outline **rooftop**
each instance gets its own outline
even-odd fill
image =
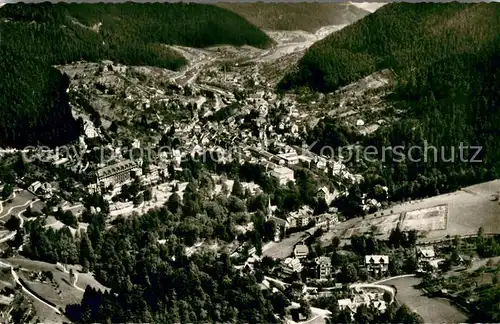
[[[325,256],[320,256],[322,257],[317,257],[315,260],[316,263],[319,264],[331,264],[331,260],[330,258]]]
[[[269,220],[275,221],[276,225],[281,226],[285,226],[287,224],[287,220],[274,216],[269,217]]]
[[[433,248],[434,247],[429,247],[425,248],[419,248],[419,252],[425,257],[435,257],[435,252]]]
[[[288,174],[293,172],[292,170],[286,167],[278,167],[274,169],[273,172],[279,174],[283,175]]]
[[[365,258],[365,264],[389,264],[389,257],[386,255],[366,255]]]
[[[126,160],[112,165],[110,165],[100,169],[97,171],[98,177],[106,177],[125,170],[130,169],[137,167],[136,163],[130,160]]]
[[[318,192],[321,192],[319,191],[326,193],[324,194],[329,194],[329,190],[328,187],[324,186],[318,189]]]
[[[283,265],[290,267],[296,267],[300,265],[300,260],[295,258],[287,258],[283,261]]]
[[[308,254],[309,252],[309,248],[304,244],[299,244],[295,246],[294,251],[295,254]]]

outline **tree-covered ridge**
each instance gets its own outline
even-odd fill
[[[222,2],[215,5],[231,10],[242,16],[252,23],[261,28],[272,30],[301,30],[313,32],[324,26],[349,24],[369,14],[369,12],[347,3],[319,3],[315,2],[285,3],[272,3],[256,2],[250,3]]]
[[[421,148],[420,153],[412,155],[413,161],[404,160],[396,163],[390,154],[382,161],[362,161],[353,166],[365,176],[365,183],[361,185],[362,192],[373,192],[376,185],[388,186],[391,200],[398,201],[408,198],[422,198],[459,189],[464,186],[500,177],[498,127],[500,116],[498,111],[500,63],[500,5],[495,3],[467,4],[450,3],[446,4],[401,4],[388,5],[312,47],[299,65],[299,71],[283,80],[282,86],[306,86],[325,91],[333,90],[381,68],[392,68],[396,73],[399,82],[392,96],[384,98],[406,115],[396,124],[385,127],[368,136],[359,136],[335,126],[338,120],[322,124],[309,136],[309,143],[320,138],[322,145],[341,146],[358,141],[365,147],[373,145],[379,149],[402,146],[407,150],[412,146]],[[362,200],[358,194],[352,194],[342,206],[351,206],[353,202]],[[460,145],[474,147],[461,156]],[[430,146],[436,148],[436,152],[425,149]],[[474,156],[478,147],[482,147],[479,154]]]
[[[0,82],[0,144],[19,147],[34,143],[55,145],[67,142],[75,138],[78,128],[70,113],[65,93],[65,79],[51,66],[79,60],[95,61],[108,59],[130,65],[149,65],[172,69],[177,69],[186,63],[184,58],[166,48],[164,44],[171,44],[200,47],[228,44],[238,46],[247,45],[266,47],[271,41],[262,31],[234,13],[214,6],[198,4],[136,4],[132,3],[118,4],[24,4],[6,4],[0,10],[0,70],[3,76]]]
[[[416,70],[425,69],[434,63],[451,55],[474,52],[497,39],[500,23],[500,5],[496,3],[466,4],[452,3],[443,4],[429,3],[409,4],[395,3],[384,6],[376,12],[313,45],[298,64],[298,70],[291,73],[281,81],[281,88],[292,88],[298,86],[307,86],[322,91],[330,91],[383,68],[394,68],[404,83]]]
[[[29,223],[30,243],[29,251],[70,263],[78,262],[78,257],[86,269],[91,269],[101,281],[112,290],[107,293],[94,290],[88,285],[80,304],[66,306],[66,314],[74,323],[123,323],[127,322],[158,323],[195,323],[199,322],[238,323],[275,323],[280,321],[273,315],[275,311],[270,291],[261,291],[254,275],[242,273],[234,268],[228,254],[224,253],[218,256],[214,253],[196,254],[189,258],[185,254],[185,246],[182,242],[182,238],[172,233],[173,215],[165,208],[117,222],[111,230],[105,230],[105,221],[102,215],[94,216],[87,232],[82,232],[80,242],[75,242],[68,228],[57,232],[43,229],[43,223],[36,220]],[[165,243],[158,243],[159,238],[164,238]]]

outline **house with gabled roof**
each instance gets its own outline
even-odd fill
[[[320,188],[319,188],[316,195],[317,199],[324,199],[324,200],[328,206],[331,204],[331,203],[339,194],[335,189],[334,192],[330,192],[329,188],[325,186],[324,186]]]
[[[273,206],[271,205],[271,201],[269,198],[266,217],[266,221],[273,221],[276,225],[276,230],[274,234],[274,240],[275,242],[279,242],[281,238],[282,233],[286,233],[286,230],[291,227],[290,226],[289,222],[285,219],[280,218],[274,215],[277,209],[277,206]]]
[[[365,255],[365,265],[367,270],[370,274],[375,275],[384,273],[388,271],[389,261],[389,256],[385,255]]]
[[[417,250],[417,257],[419,260],[420,261],[430,261],[436,257],[434,249],[431,245],[431,247],[419,247]]]

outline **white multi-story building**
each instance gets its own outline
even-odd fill
[[[323,256],[321,257],[316,257],[315,261],[317,265],[317,271],[319,279],[326,279],[330,278],[331,274],[331,259],[328,257]]]
[[[276,156],[283,160],[286,164],[286,165],[290,166],[298,164],[300,161],[299,155],[294,151],[287,153],[279,154]]]
[[[419,269],[423,269],[426,264],[432,265],[435,264],[437,265],[437,262],[434,262],[436,258],[436,255],[433,247],[431,246],[429,247],[419,247],[417,250],[417,257]]]
[[[309,253],[309,249],[306,244],[301,243],[301,244],[296,245],[294,249],[294,254],[295,258],[299,259],[306,258]]]
[[[297,211],[292,212],[287,218],[288,223],[289,223],[291,228],[296,227],[304,227],[310,224],[311,221],[313,220],[312,217],[313,210],[308,206],[304,205]]]
[[[133,174],[140,175],[141,170],[135,161],[128,160],[111,165],[107,166],[97,171],[97,182],[100,188],[105,188],[111,185],[115,185],[120,184],[125,182],[131,178]]]
[[[84,120],[84,133],[86,137],[90,138],[94,138],[98,136],[98,134],[93,122],[92,122],[88,120]]]
[[[285,185],[289,182],[295,182],[293,170],[290,169],[286,167],[278,167],[273,170],[270,173],[271,176],[278,180],[279,185]]]

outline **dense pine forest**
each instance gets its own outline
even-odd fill
[[[398,3],[384,6],[372,14],[315,44],[307,52],[298,64],[298,70],[286,76],[279,85],[285,89],[304,85],[320,91],[329,92],[378,70],[385,68],[393,68],[404,82],[408,82],[416,72],[428,69],[437,62],[453,55],[473,53],[497,40],[500,21],[500,5],[495,3],[469,4],[450,3],[446,4],[429,3],[411,4]]]
[[[390,4],[313,46],[299,63],[298,70],[283,79],[280,87],[286,88],[304,86],[328,92],[382,68],[392,68],[398,76],[398,84],[395,93],[386,99],[405,112],[405,118],[397,124],[382,129],[370,136],[357,138],[338,125],[338,120],[321,122],[310,138],[322,138],[322,134],[329,134],[321,143],[332,145],[346,145],[348,140],[379,147],[418,146],[424,148],[432,145],[438,149],[437,162],[431,150],[427,161],[394,163],[390,156],[383,162],[369,163],[365,161],[358,166],[366,176],[365,189],[369,190],[377,184],[390,186],[393,200],[400,200],[410,197],[419,198],[457,189],[463,186],[500,177],[498,126],[500,122],[498,106],[500,99],[500,5],[492,3],[472,4],[423,4]],[[476,151],[470,150],[464,155],[464,162],[460,161],[460,143],[464,146],[482,146],[482,151],[474,158],[482,163],[468,162]],[[353,215],[360,211],[352,210]]]
[[[41,4],[7,4],[0,9],[0,67],[2,77],[0,84],[0,144],[16,147],[39,143],[53,146],[68,142],[78,136],[78,125],[72,117],[66,96],[67,79],[51,66],[79,60],[95,61],[109,59],[125,64],[136,65],[149,65],[172,69],[177,69],[186,63],[184,58],[164,47],[163,43],[199,47],[227,44],[238,46],[246,44],[265,48],[271,40],[260,30],[233,12],[213,6],[198,4],[136,4],[132,3],[116,4]]]
[[[181,237],[172,233],[174,216],[164,208],[133,219],[121,222],[111,231],[104,231],[104,217],[94,217],[87,233],[83,233],[79,248],[74,244],[70,231],[46,232],[34,222],[30,232],[37,253],[53,253],[54,257],[59,257],[59,250],[73,262],[78,262],[79,253],[81,262],[94,271],[101,281],[113,289],[110,293],[102,293],[87,286],[81,304],[67,306],[66,312],[72,321],[78,323],[123,323],[127,322],[158,323],[184,323],[207,322],[242,323],[270,323],[277,322],[273,314],[274,309],[268,292],[261,291],[253,275],[243,275],[233,268],[229,255],[203,254],[189,258],[185,255]],[[165,237],[167,243],[163,244],[156,243],[159,237]]]

